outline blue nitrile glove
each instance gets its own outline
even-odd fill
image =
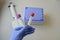
[[[22,40],[24,36],[29,35],[27,34],[32,34],[33,33],[35,29],[32,27],[28,25],[23,26],[25,27],[21,27],[14,29],[13,29],[10,39],[11,40]]]

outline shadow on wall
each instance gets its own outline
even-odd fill
[[[0,0],[0,11],[1,11],[6,2],[6,0]]]
[[[45,14],[44,17],[44,23],[33,23],[31,24],[39,28],[40,27],[47,28],[51,28],[51,27],[53,24],[53,17],[51,15],[47,14]]]

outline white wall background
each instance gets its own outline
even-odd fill
[[[0,13],[1,17],[0,19],[1,21],[0,25],[1,23],[0,28],[0,32],[1,30],[0,35],[0,40],[9,40],[10,34],[12,30],[11,21],[12,23],[12,18],[9,10],[8,7],[9,2],[12,1],[16,6],[17,12],[22,14],[22,16],[24,12],[24,8],[27,6],[32,7],[40,7],[44,8],[45,22],[42,24],[37,25],[33,25],[33,27],[37,28],[36,29],[35,33],[27,36],[22,40],[60,40],[60,0],[3,0],[0,6],[2,6],[1,9],[1,15]]]

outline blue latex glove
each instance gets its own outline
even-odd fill
[[[25,25],[25,27],[21,27],[14,29],[13,30],[11,35],[10,40],[22,40],[23,38],[24,37],[29,34],[32,34],[33,33],[35,29],[32,27],[28,25]]]

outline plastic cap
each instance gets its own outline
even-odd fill
[[[21,16],[21,14],[17,14],[17,18],[20,18]]]
[[[34,15],[33,11],[30,15],[31,16],[33,17]]]

